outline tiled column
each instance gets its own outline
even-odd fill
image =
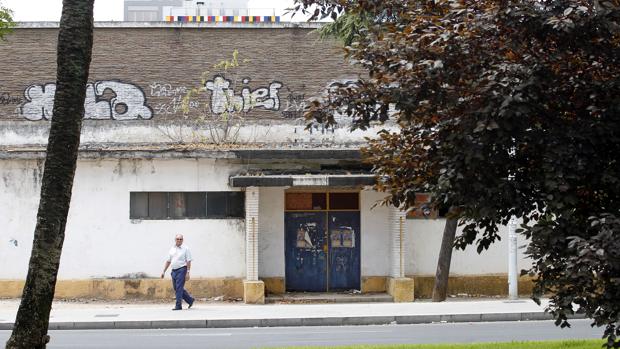
[[[414,284],[413,279],[405,277],[405,249],[404,242],[405,234],[406,212],[396,207],[391,207],[389,216],[390,238],[391,246],[390,253],[391,257],[390,272],[390,277],[388,281],[388,293],[393,296],[395,302],[409,302],[413,301]]]
[[[404,249],[404,243],[405,225],[406,213],[398,208],[392,207],[390,209],[390,216],[389,221],[390,230],[391,254],[390,276],[396,278],[400,278],[405,276],[404,265],[405,252]]]
[[[259,304],[264,304],[264,283],[258,279],[258,256],[259,250],[258,246],[259,228],[259,187],[247,187],[245,197],[245,207],[246,245],[246,279],[244,282],[244,303]]]

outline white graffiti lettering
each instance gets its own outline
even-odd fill
[[[159,97],[173,97],[182,95],[186,94],[188,90],[187,87],[183,86],[174,87],[168,83],[158,82],[154,82],[149,85],[150,91],[150,96]]]
[[[150,97],[157,97],[158,100],[169,98],[169,101],[156,103],[153,106],[154,113],[157,115],[175,115],[178,113],[183,111],[183,99],[189,94],[189,89],[184,86],[179,86],[175,87],[168,83],[158,82],[154,82],[149,85]],[[200,104],[197,101],[187,100],[187,106],[190,110],[198,108]]]
[[[146,103],[145,93],[137,85],[115,81],[98,81],[86,86],[86,94],[84,119],[112,120],[123,120],[152,119],[153,111]],[[26,101],[19,109],[20,115],[26,119],[35,121],[51,119],[56,88],[55,84],[51,84],[29,86],[24,93]]]
[[[275,111],[280,109],[279,89],[283,86],[280,82],[274,81],[267,87],[263,87],[252,90],[246,86],[242,88],[241,95],[236,95],[234,90],[230,88],[231,81],[223,77],[218,75],[211,81],[206,81],[205,88],[211,91],[211,111],[216,114],[221,114],[225,112],[247,112],[255,108],[262,108]],[[246,85],[251,81],[247,78],[242,81]]]
[[[52,115],[54,97],[56,89],[56,84],[46,84],[44,85],[33,85],[25,89],[24,95],[27,102],[20,108],[21,115],[29,120],[51,119]]]

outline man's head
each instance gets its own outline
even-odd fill
[[[182,245],[183,241],[183,235],[181,234],[177,234],[175,237],[175,243],[177,247],[180,247]]]

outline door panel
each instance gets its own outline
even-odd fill
[[[326,212],[285,212],[285,269],[286,291],[304,291],[325,292],[327,289],[327,241],[325,241],[326,216]]]
[[[341,290],[360,289],[360,211],[353,212],[329,212],[328,216],[329,256],[329,290]]]

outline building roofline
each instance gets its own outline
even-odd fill
[[[242,148],[222,149],[211,145],[205,148],[177,145],[127,145],[116,146],[95,146],[81,145],[78,155],[78,159],[154,159],[158,158],[169,159],[196,158],[232,159],[253,160],[293,160],[297,159],[312,160],[342,160],[361,161],[361,151],[357,148],[291,148],[287,149],[267,148]],[[0,147],[0,160],[28,160],[45,159],[46,153],[44,146],[36,145],[34,146]]]
[[[240,29],[316,29],[321,27],[323,23],[313,22],[281,22],[277,23],[265,22],[252,23],[230,22],[139,22],[117,21],[103,21],[99,22],[95,22],[95,28],[189,28]],[[16,29],[55,29],[59,28],[59,22],[44,21],[42,22],[17,22]]]

